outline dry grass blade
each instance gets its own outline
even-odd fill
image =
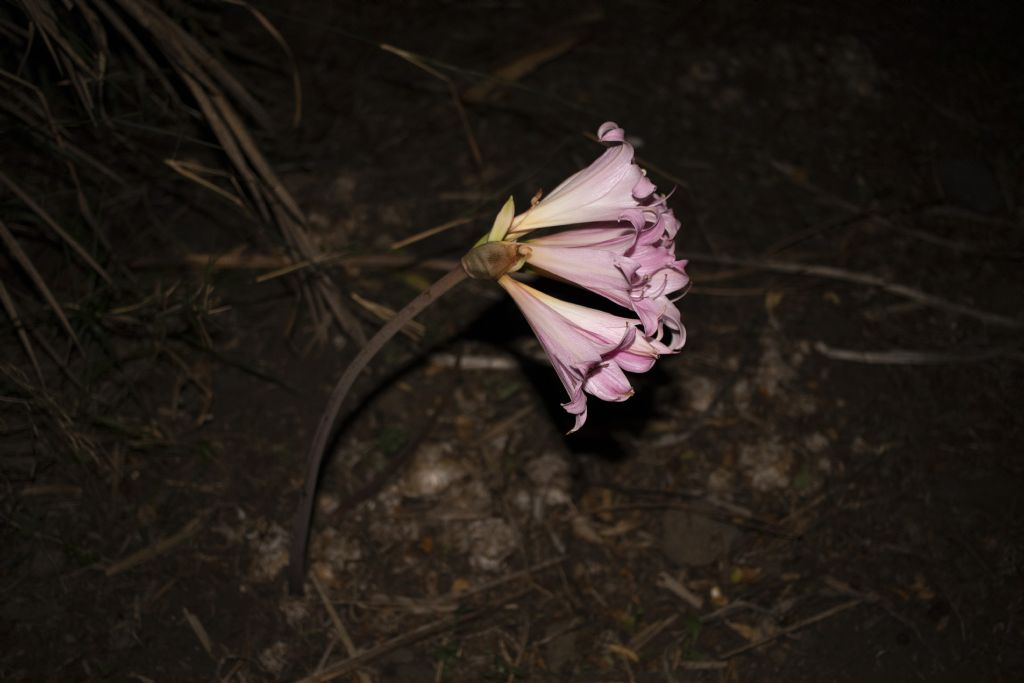
[[[62,308],[53,295],[43,278],[36,269],[30,258],[22,249],[3,221],[0,221],[0,239],[5,245],[13,257],[27,274],[39,292],[58,318],[67,333],[77,348],[81,351],[83,350],[80,342]]]
[[[78,242],[70,235],[37,203],[19,186],[0,170],[0,182],[10,190],[24,203],[47,225],[84,261],[109,285],[113,285],[113,280],[106,272]]]
[[[65,139],[64,128],[57,121],[50,110],[49,104],[44,94],[33,84],[4,69],[0,69],[0,75],[7,83],[16,85],[26,91],[31,92],[31,96],[19,91],[8,85],[11,89],[0,96],[0,107],[20,120],[32,130],[47,136],[66,157],[77,187],[77,180],[70,160],[74,159],[86,164],[119,184],[123,184],[123,179],[110,168]]]
[[[388,44],[383,43],[378,46],[383,50],[396,55],[442,81],[447,85],[466,136],[471,153],[478,167],[483,165],[481,153],[457,89],[452,79],[426,64],[419,56]]]
[[[314,573],[311,577],[312,582],[316,589],[322,602],[330,617],[335,629],[338,639],[344,646],[350,657],[358,656],[359,652],[339,615],[330,600],[322,584]],[[360,683],[371,683],[370,675],[363,671],[357,671],[356,675],[359,679]]]
[[[293,127],[297,127],[301,121],[302,111],[302,92],[297,63],[293,52],[281,33],[266,17],[263,13],[244,0],[224,0],[228,3],[243,7],[249,11],[278,44],[286,54],[291,68],[294,106],[292,123]]]
[[[253,139],[247,128],[229,102],[218,92],[212,92],[210,98],[224,122],[229,128],[248,162],[281,205],[286,208],[293,219],[304,225],[306,221],[303,213],[291,195],[284,187],[272,169]]]
[[[474,215],[454,219],[394,242],[388,248],[395,250],[400,249],[453,228],[470,223],[485,214],[472,214]]]
[[[222,87],[253,116],[260,125],[267,129],[271,128],[269,117],[264,109],[219,61],[212,56],[197,40],[178,25],[158,7],[143,0],[113,0],[136,21],[152,33],[156,43],[179,68],[179,74],[182,69],[199,78],[212,90],[216,89],[215,83]]]
[[[82,58],[61,33],[58,27],[58,22],[51,5],[43,0],[22,0],[22,5],[37,28],[52,57],[57,64],[67,67],[69,59],[77,67],[88,74],[92,78],[97,78],[98,74]],[[72,72],[68,74],[69,78],[73,76]]]
[[[45,388],[45,381],[31,342],[27,334],[24,326],[17,312],[15,305],[6,288],[1,279],[0,281],[0,302],[10,318],[18,335],[20,341],[33,366],[42,387]]]
[[[90,119],[95,123],[94,116],[95,104],[88,83],[98,82],[100,76],[99,72],[89,65],[61,32],[60,24],[50,3],[40,0],[22,0],[21,4],[42,37],[55,63],[65,73]],[[82,79],[83,72],[87,80]]]
[[[383,322],[386,322],[394,317],[395,313],[394,309],[361,296],[357,292],[353,292],[349,295],[358,305]],[[399,331],[408,338],[417,343],[421,342],[426,331],[426,326],[417,321],[411,320]]]
[[[204,650],[211,658],[215,659],[213,651],[213,645],[206,629],[196,615],[191,612],[186,608],[183,608],[183,614]]]
[[[80,0],[74,0],[74,4],[88,25],[93,41],[96,46],[96,67],[94,80],[97,85],[102,85],[106,72],[106,67],[108,62],[109,44],[106,32],[96,14],[87,2]],[[70,4],[68,0],[64,0],[66,6],[70,9]]]
[[[482,81],[463,91],[463,99],[468,103],[485,102],[494,90],[507,83],[516,82],[543,65],[565,54],[577,46],[586,34],[580,29],[574,29],[557,36],[528,50],[515,55],[491,73],[490,79]]]
[[[125,24],[120,15],[103,0],[93,0],[96,6],[117,33],[127,43],[141,63],[157,81],[175,104],[182,105],[179,95],[164,74],[162,69],[160,68],[132,30]]]
[[[216,194],[239,208],[244,208],[245,204],[243,200],[237,196],[232,194],[200,175],[201,172],[211,172],[211,170],[201,165],[175,159],[165,159],[164,163],[178,174]]]
[[[196,100],[207,122],[235,169],[241,174],[243,182],[258,213],[265,222],[271,222],[271,217],[268,208],[262,198],[262,194],[258,180],[253,172],[230,130],[221,117],[210,98],[197,80],[191,77],[188,73],[182,72],[180,76]]]

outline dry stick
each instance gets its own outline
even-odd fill
[[[970,306],[954,303],[902,284],[891,282],[879,276],[832,267],[781,261],[769,259],[761,260],[736,258],[697,253],[687,255],[690,260],[694,261],[748,267],[762,270],[801,275],[807,275],[871,286],[940,310],[977,319],[990,324],[1016,329],[1024,328],[1024,322],[1010,317],[979,310]]]
[[[959,354],[917,350],[900,349],[878,350],[861,350],[837,348],[828,345],[823,342],[815,342],[814,349],[821,355],[836,360],[877,365],[930,365],[980,362],[1000,358],[1007,358],[1020,361],[1024,359],[1024,353],[1011,349],[1002,349],[996,348],[963,353]]]
[[[727,660],[772,641],[813,624],[824,620],[861,604],[865,601],[861,599],[855,599],[829,609],[784,628],[773,634],[729,651],[719,656],[718,660]]]
[[[204,512],[191,520],[180,530],[173,535],[163,539],[152,545],[108,566],[105,570],[106,577],[111,577],[157,557],[172,549],[198,532],[202,527],[208,513]]]
[[[364,651],[360,654],[300,680],[299,683],[321,683],[339,678],[356,668],[392,651],[439,633],[489,615],[494,615],[498,608],[521,598],[530,593],[532,589],[526,589],[483,607],[461,615],[449,616],[411,630]]]
[[[344,646],[350,657],[355,657],[359,655],[359,651],[355,646],[348,631],[336,610],[330,600],[322,584],[314,573],[311,577],[312,582],[318,593],[330,617],[335,629],[338,639]],[[358,671],[356,675],[360,680],[361,683],[370,683],[370,677],[365,671]]]
[[[411,301],[375,334],[360,351],[345,370],[332,392],[318,426],[306,460],[306,482],[293,524],[288,573],[289,590],[294,594],[301,594],[305,572],[305,560],[308,537],[319,473],[325,454],[327,444],[345,397],[358,375],[387,342],[408,322],[445,293],[468,277],[460,264]]]

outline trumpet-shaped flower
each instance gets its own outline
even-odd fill
[[[586,393],[608,401],[623,401],[633,393],[625,372],[646,372],[660,355],[677,352],[685,342],[685,328],[671,296],[689,286],[685,260],[676,260],[674,239],[680,225],[666,201],[634,160],[634,148],[626,142],[624,130],[611,121],[598,129],[598,138],[613,145],[588,167],[570,177],[518,216],[511,197],[502,208],[484,242],[462,260],[470,276],[494,279],[511,294],[539,339],[570,397],[564,408],[576,417],[575,432],[586,420]],[[526,264],[539,272],[594,292],[630,311],[637,319],[625,318],[550,297],[507,275]]]
[[[570,399],[562,407],[576,417],[572,433],[584,424],[587,414],[586,393],[607,401],[624,401],[634,393],[624,371],[639,373],[648,371],[661,354],[674,352],[658,340],[649,339],[638,333],[639,321],[564,301],[541,292],[505,274],[496,281],[512,296],[549,358]]]

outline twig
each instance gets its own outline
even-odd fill
[[[407,323],[442,295],[468,277],[460,264],[409,303],[371,338],[347,367],[332,392],[318,426],[306,460],[306,482],[293,524],[288,578],[290,591],[294,594],[301,594],[305,567],[306,547],[320,469],[325,455],[326,447],[344,399],[356,378],[387,341]]]
[[[333,624],[339,640],[344,646],[350,657],[355,657],[359,655],[359,651],[355,646],[343,622],[328,597],[324,588],[314,572],[311,576],[311,580],[319,595],[325,608],[329,615]],[[370,676],[364,671],[358,671],[357,675],[362,683],[370,683]]]
[[[1024,360],[1024,352],[1006,349],[992,349],[958,354],[929,351],[894,349],[879,351],[844,349],[831,347],[820,341],[814,344],[814,349],[823,356],[837,360],[878,365],[929,365],[979,362],[1004,357],[1019,361]]]
[[[524,569],[512,572],[459,593],[430,599],[419,599],[396,595],[374,598],[365,601],[351,600],[345,602],[370,607],[381,607],[400,608],[417,613],[456,612],[459,608],[459,603],[475,595],[483,593],[524,578],[530,578],[540,571],[565,562],[567,558],[562,555],[538,563]]]
[[[718,659],[722,661],[727,660],[784,636],[829,618],[864,603],[863,599],[855,599],[826,610],[813,616],[795,623],[765,637],[729,651],[719,656]]]
[[[702,598],[691,591],[683,584],[666,572],[661,572],[656,581],[656,585],[672,593],[697,610],[702,609],[704,602]]]
[[[1010,317],[979,310],[971,306],[955,303],[902,284],[891,282],[879,276],[827,266],[789,262],[769,259],[760,260],[737,258],[698,253],[686,255],[692,261],[748,267],[782,273],[811,276],[842,281],[878,288],[888,292],[940,310],[977,319],[990,324],[1016,329],[1024,328],[1024,322]]]
[[[204,512],[191,520],[180,530],[173,535],[163,539],[152,545],[108,566],[105,570],[106,577],[112,577],[153,559],[169,551],[194,535],[200,530],[207,517],[208,512]]]
[[[183,614],[203,648],[210,657],[214,659],[212,642],[204,626],[196,616],[186,608],[183,608]]]
[[[527,595],[531,591],[527,589],[514,594],[496,602],[464,614],[445,617],[411,630],[364,651],[357,656],[349,658],[322,671],[302,679],[297,683],[321,683],[341,677],[361,665],[397,649],[419,641],[436,634],[459,626],[494,613],[499,607]]]
[[[682,669],[699,671],[704,670],[717,670],[726,668],[728,664],[727,662],[708,660],[684,660],[678,664]]]
[[[663,619],[653,623],[644,628],[631,639],[629,643],[630,650],[637,652],[648,643],[661,634],[664,630],[678,621],[680,614],[677,612]]]

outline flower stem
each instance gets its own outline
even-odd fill
[[[328,440],[332,432],[344,400],[356,378],[387,342],[405,325],[445,293],[468,277],[461,264],[445,275],[411,301],[378,331],[359,352],[345,370],[332,391],[307,455],[305,485],[293,523],[289,561],[288,577],[289,589],[292,594],[301,594],[305,575],[305,560],[317,484]]]

